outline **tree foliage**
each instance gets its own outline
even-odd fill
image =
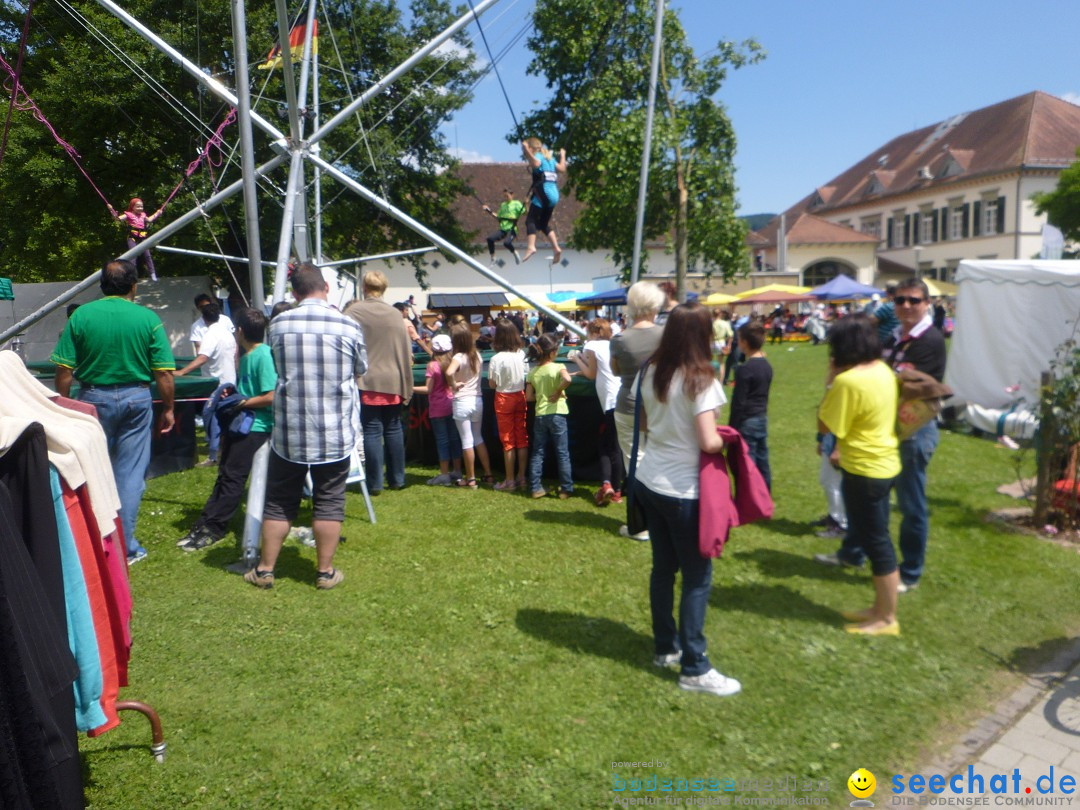
[[[21,81],[60,135],[78,150],[86,170],[118,210],[133,196],[143,197],[150,212],[162,203],[229,109],[134,32],[89,0],[35,4]],[[437,127],[467,101],[475,75],[470,51],[464,47],[430,55],[321,142],[321,156],[453,241],[466,241],[445,203],[461,190]],[[112,223],[104,204],[44,128],[27,113],[15,111],[0,177],[0,263],[18,281],[80,279],[124,248],[122,228]],[[393,0],[335,0],[319,5],[321,121],[326,121],[459,15],[445,0],[414,0],[404,15]],[[229,0],[125,0],[126,10],[228,87],[236,87]],[[422,239],[328,179],[323,181],[323,253],[329,258],[343,258],[422,245]],[[278,38],[273,3],[249,3],[247,23],[252,96],[256,111],[288,133],[282,72],[255,69]],[[177,235],[171,245],[246,256],[242,194],[238,195],[206,218]],[[158,223],[170,221],[240,177],[238,154],[234,163],[195,172]],[[259,205],[263,258],[274,259],[286,176],[283,168],[260,183]],[[159,252],[155,261],[166,276],[208,273],[229,280],[224,263]],[[25,7],[0,5],[0,52],[15,65]],[[256,164],[272,157],[268,136],[255,128]],[[224,132],[229,153],[239,140],[235,125]],[[246,284],[246,264],[233,266],[242,287]],[[307,213],[313,217],[309,167]]]
[[[523,129],[558,147],[565,147],[571,159],[567,185],[586,206],[574,226],[573,246],[589,250],[609,250],[616,265],[628,274],[632,258],[641,157],[643,148],[655,8],[653,0],[628,0],[624,3],[599,4],[586,0],[550,0],[536,7],[535,32],[529,43],[535,55],[528,72],[545,77],[553,94],[546,106],[525,118]],[[730,69],[757,62],[764,54],[756,42],[735,43],[722,41],[707,55],[697,55],[691,46],[675,10],[665,12],[661,73],[658,83],[644,232],[644,240],[665,239],[675,254],[680,290],[688,266],[729,278],[748,268],[744,225],[736,217],[734,166],[736,135],[723,105],[716,99]]]
[[[1050,223],[1061,229],[1066,239],[1075,242],[1080,242],[1080,159],[1061,173],[1056,189],[1052,192],[1036,194],[1034,198],[1037,213],[1047,215]],[[1080,147],[1076,155],[1080,158]]]

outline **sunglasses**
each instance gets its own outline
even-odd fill
[[[922,297],[894,296],[893,299],[896,305],[902,305],[909,304],[913,306],[926,301],[927,299]]]

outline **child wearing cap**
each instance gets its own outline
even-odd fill
[[[447,335],[436,335],[431,340],[432,358],[426,368],[426,385],[414,387],[414,393],[428,395],[429,418],[435,438],[439,458],[440,474],[428,480],[426,484],[434,486],[451,486],[461,478],[462,448],[452,415],[453,392],[446,384],[446,370],[452,359],[451,338]]]

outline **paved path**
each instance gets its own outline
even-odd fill
[[[926,771],[928,775],[939,773],[944,775],[963,774],[966,784],[969,764],[975,773],[983,775],[989,793],[989,778],[997,773],[1009,775],[1008,790],[1014,797],[1012,775],[1017,768],[1021,774],[1020,792],[1025,800],[1029,795],[1038,801],[1047,797],[1056,798],[1055,806],[1080,808],[1080,639],[1064,650],[1039,673],[1027,677],[1025,683],[998,704],[993,713],[979,720],[953,749]],[[1074,779],[1075,793],[1068,795],[1060,791],[1060,779],[1069,775]],[[1040,793],[1037,779],[1045,789],[1050,783],[1040,777],[1049,774],[1053,773],[1053,793]]]

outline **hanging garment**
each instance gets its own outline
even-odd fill
[[[703,557],[719,557],[732,528],[772,517],[774,505],[765,482],[749,454],[747,445],[737,430],[726,426],[718,426],[717,430],[724,442],[724,450],[720,453],[701,453],[699,467],[699,549]],[[734,482],[734,497],[731,491]]]

